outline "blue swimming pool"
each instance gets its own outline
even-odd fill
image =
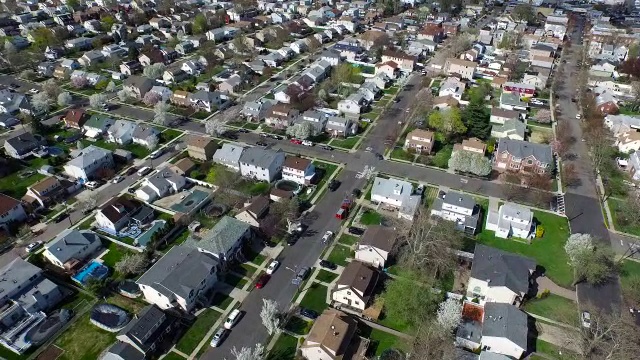
[[[72,280],[79,284],[83,286],[92,278],[99,280],[105,279],[108,275],[109,270],[107,266],[95,261],[92,261],[86,265],[73,276],[72,275]]]
[[[166,222],[163,220],[155,220],[152,225],[151,228],[135,239],[135,241],[138,245],[143,247],[147,245],[147,244],[151,239],[154,233],[155,233],[160,230],[165,226]]]

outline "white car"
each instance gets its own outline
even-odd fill
[[[117,183],[121,182],[124,178],[124,177],[119,175],[115,177],[114,177],[112,181],[114,184]]]
[[[152,159],[155,159],[162,155],[164,151],[163,149],[159,149],[154,151],[150,154],[150,158]]]
[[[26,248],[26,252],[29,253],[33,252],[34,251],[42,245],[44,243],[41,241],[36,241],[36,242],[29,244]]]
[[[576,119],[581,119],[581,114],[576,114]]]
[[[266,271],[267,274],[272,275],[276,270],[279,266],[279,262],[276,260],[275,260],[271,262],[267,268]]]
[[[323,243],[327,243],[333,236],[333,232],[329,231],[326,231],[326,232],[322,238]]]
[[[39,90],[34,88],[30,89],[28,92],[31,94],[35,94],[39,93]]]
[[[95,189],[99,186],[98,182],[94,181],[90,181],[86,183],[85,186],[86,187],[91,190]]]
[[[591,316],[589,312],[587,311],[583,311],[581,315],[582,326],[585,328],[590,328],[591,324]]]
[[[306,146],[310,146],[310,147],[314,145],[313,142],[312,142],[308,140],[304,140],[302,143],[302,145]]]
[[[229,315],[226,320],[224,324],[224,328],[229,329],[230,329],[237,323],[241,316],[241,311],[238,309],[234,309]]]

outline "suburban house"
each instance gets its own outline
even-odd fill
[[[354,135],[357,133],[358,129],[357,123],[345,117],[337,116],[329,116],[326,123],[325,127],[325,131],[331,135],[335,137],[342,136],[344,137]]]
[[[241,146],[228,143],[224,143],[222,147],[215,152],[211,162],[214,162],[223,165],[235,171],[240,171],[240,159],[243,152],[245,148]]]
[[[239,158],[240,169],[242,176],[255,179],[257,180],[270,182],[276,179],[281,173],[283,164],[285,160],[285,154],[281,151],[276,151],[254,147],[244,149]]]
[[[373,298],[375,287],[379,279],[380,274],[377,270],[364,263],[357,261],[351,261],[344,269],[342,273],[336,282],[332,290],[331,297],[332,301],[343,306],[362,311],[366,309]]]
[[[409,73],[413,71],[416,63],[416,58],[405,53],[401,51],[385,50],[382,54],[381,58],[381,62],[385,63],[390,61],[395,63],[399,66],[400,71]]]
[[[419,205],[421,199],[421,195],[414,195],[412,184],[406,181],[392,178],[388,179],[380,177],[375,177],[371,193],[371,201],[375,203],[380,203],[391,208],[399,210],[398,217],[412,220]]]
[[[431,153],[432,148],[434,143],[434,134],[433,132],[420,129],[415,129],[407,134],[404,146],[404,148],[408,150],[411,149],[418,153],[423,153],[427,154]]]
[[[454,152],[459,151],[466,151],[472,153],[478,154],[484,156],[486,149],[486,144],[479,139],[474,137],[474,138],[465,139],[459,144],[454,144],[453,150]]]
[[[213,157],[216,152],[218,145],[216,141],[212,138],[202,136],[194,135],[189,135],[186,142],[187,146],[188,155],[192,158],[203,161],[210,161]]]
[[[337,108],[341,113],[353,115],[358,115],[362,112],[362,108],[366,106],[366,100],[363,94],[359,93],[360,92],[356,92],[351,94],[344,100],[340,100],[337,104]]]
[[[523,239],[527,239],[534,234],[535,227],[533,221],[533,213],[529,208],[513,203],[508,202],[501,205],[496,209],[490,207],[485,229],[495,231],[495,237],[505,238],[514,237]]]
[[[78,230],[66,229],[56,236],[58,237],[45,244],[45,248],[43,255],[48,261],[57,266],[69,270],[77,268],[101,247],[101,241],[97,234],[87,230]]]
[[[28,204],[38,203],[39,207],[46,207],[63,198],[66,193],[66,190],[59,179],[53,176],[49,176],[28,187],[25,195],[22,199],[22,201]]]
[[[192,310],[197,300],[207,292],[215,283],[218,279],[219,263],[215,258],[208,254],[191,247],[180,245],[174,246],[136,281],[146,301],[157,306],[161,309],[177,308],[187,312]]]
[[[247,202],[245,202],[244,206],[235,216],[235,218],[248,224],[254,227],[259,228],[262,220],[268,212],[270,206],[270,202],[268,197],[264,196],[259,196],[252,198]]]
[[[65,126],[69,128],[81,129],[88,117],[85,111],[81,109],[70,109],[65,115],[63,119]]]
[[[242,115],[249,120],[254,121],[261,121],[265,119],[271,108],[274,104],[276,102],[271,100],[267,99],[266,100],[250,101],[246,102],[243,107]]]
[[[134,75],[127,78],[123,83],[123,89],[132,96],[138,99],[142,99],[147,92],[154,86],[154,81],[146,77]]]
[[[39,135],[35,135],[29,132],[25,132],[5,140],[4,147],[6,154],[13,158],[20,159],[24,159],[32,155],[32,151],[39,149],[44,143],[42,139]]]
[[[528,107],[528,103],[521,101],[520,95],[516,93],[503,92],[500,97],[500,108],[510,110],[519,110],[526,111]]]
[[[7,228],[12,222],[20,223],[27,218],[27,216],[21,201],[7,195],[0,193],[0,228],[7,230]]]
[[[444,72],[449,75],[457,74],[464,79],[472,80],[476,71],[477,63],[465,60],[453,58],[450,58],[446,60],[444,67]]]
[[[496,107],[493,107],[491,110],[490,122],[496,124],[504,124],[508,121],[513,120],[520,120],[520,112],[513,110],[509,110]]]
[[[132,140],[134,144],[138,144],[146,147],[150,147],[153,144],[157,145],[159,141],[159,136],[160,132],[155,127],[142,124],[138,124],[134,130],[132,134]]]
[[[99,171],[107,169],[112,169],[114,166],[113,156],[111,151],[91,145],[91,146],[78,151],[76,157],[69,161],[64,166],[64,170],[66,174],[73,178],[83,181],[100,177]]]
[[[288,104],[282,103],[277,103],[268,110],[266,114],[265,123],[270,126],[278,128],[285,128],[291,125],[300,112],[292,106]]]
[[[545,144],[538,144],[524,141],[501,138],[498,142],[494,156],[493,163],[493,168],[499,171],[511,171],[533,173],[543,174],[551,171],[554,160],[551,147]]]
[[[96,211],[95,220],[99,228],[112,234],[117,234],[122,229],[132,224],[139,226],[150,222],[156,217],[153,209],[131,198],[123,196],[118,196],[110,200]]]
[[[191,234],[189,238],[185,241],[185,246],[198,249],[198,251],[206,253],[218,261],[223,268],[230,262],[239,259],[242,255],[241,251],[245,241],[250,240],[252,236],[251,226],[244,222],[235,218],[227,216],[223,216],[219,222],[211,229],[203,234]]]
[[[384,74],[390,79],[395,79],[399,73],[399,69],[398,64],[392,61],[388,61],[388,62],[379,63],[375,65],[375,73],[376,75],[380,74]]]
[[[135,192],[136,197],[146,202],[151,202],[177,192],[181,190],[186,184],[186,178],[175,173],[168,168],[163,168],[143,180],[140,187]]]
[[[300,347],[302,355],[305,359],[312,360],[322,360],[345,359],[360,360],[365,358],[365,354],[368,346],[368,340],[357,336],[358,321],[341,311],[329,308],[325,310],[315,321],[309,333]]]
[[[85,136],[91,138],[98,138],[106,134],[108,129],[115,124],[115,120],[106,116],[98,114],[94,114],[84,123],[83,128]]]
[[[313,165],[311,160],[294,156],[286,156],[282,168],[282,179],[292,181],[302,185],[309,185],[315,176],[315,166]]]
[[[370,225],[365,231],[356,245],[355,254],[355,259],[364,263],[370,264],[378,268],[384,268],[386,263],[391,255],[393,254],[397,238],[397,231],[393,228],[380,225]]]
[[[521,121],[517,119],[506,120],[503,124],[492,124],[491,131],[491,136],[498,139],[505,138],[515,140],[524,141],[527,132],[527,128],[525,124]]]
[[[108,141],[121,145],[127,145],[133,141],[133,133],[137,126],[134,122],[126,120],[118,119],[113,125],[108,128],[107,133],[107,137]]]
[[[222,102],[219,91],[212,91],[214,92],[200,90],[189,97],[190,102],[192,107],[203,110],[204,111],[211,112],[215,111]]]
[[[432,206],[431,215],[440,217],[446,220],[454,222],[456,229],[464,232],[469,235],[474,235],[479,224],[479,219],[481,215],[481,209],[473,197],[469,195],[457,192],[451,191],[447,193],[441,191],[436,198]]]
[[[457,100],[460,101],[464,92],[466,88],[466,84],[455,77],[448,77],[441,85],[438,96],[445,96],[450,95]]]
[[[525,98],[533,97],[535,93],[535,86],[530,85],[521,83],[507,82],[502,86],[503,92],[513,93]]]

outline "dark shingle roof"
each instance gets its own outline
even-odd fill
[[[536,264],[534,260],[516,254],[510,253],[484,245],[479,244],[475,246],[474,257],[471,273],[471,277],[484,281],[489,281],[490,286],[504,286],[518,293],[526,293],[529,288],[529,282],[530,272],[536,269]]]
[[[522,348],[527,350],[527,336],[528,332],[527,315],[511,304],[489,302],[485,304],[484,312],[485,310],[482,332],[482,336],[499,337],[508,339]]]
[[[392,250],[395,243],[396,242],[397,232],[392,228],[379,225],[368,226],[360,241],[360,245],[370,245],[376,248],[389,252]]]

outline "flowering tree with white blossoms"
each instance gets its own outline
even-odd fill
[[[269,334],[271,335],[279,331],[280,319],[279,307],[278,303],[274,300],[268,299],[263,299],[263,305],[260,314],[261,319],[263,324],[266,328]]]
[[[261,344],[256,344],[255,348],[251,348],[243,347],[238,351],[235,347],[230,351],[235,360],[264,360],[264,346]]]
[[[565,244],[564,248],[566,252],[572,266],[574,266],[580,263],[580,259],[588,253],[593,251],[594,247],[593,243],[593,239],[590,234],[576,233],[569,236],[568,240]]]
[[[461,320],[462,316],[462,307],[461,303],[457,300],[452,298],[447,298],[444,302],[440,303],[437,313],[437,320],[440,326],[448,331],[453,331],[459,324]]]

